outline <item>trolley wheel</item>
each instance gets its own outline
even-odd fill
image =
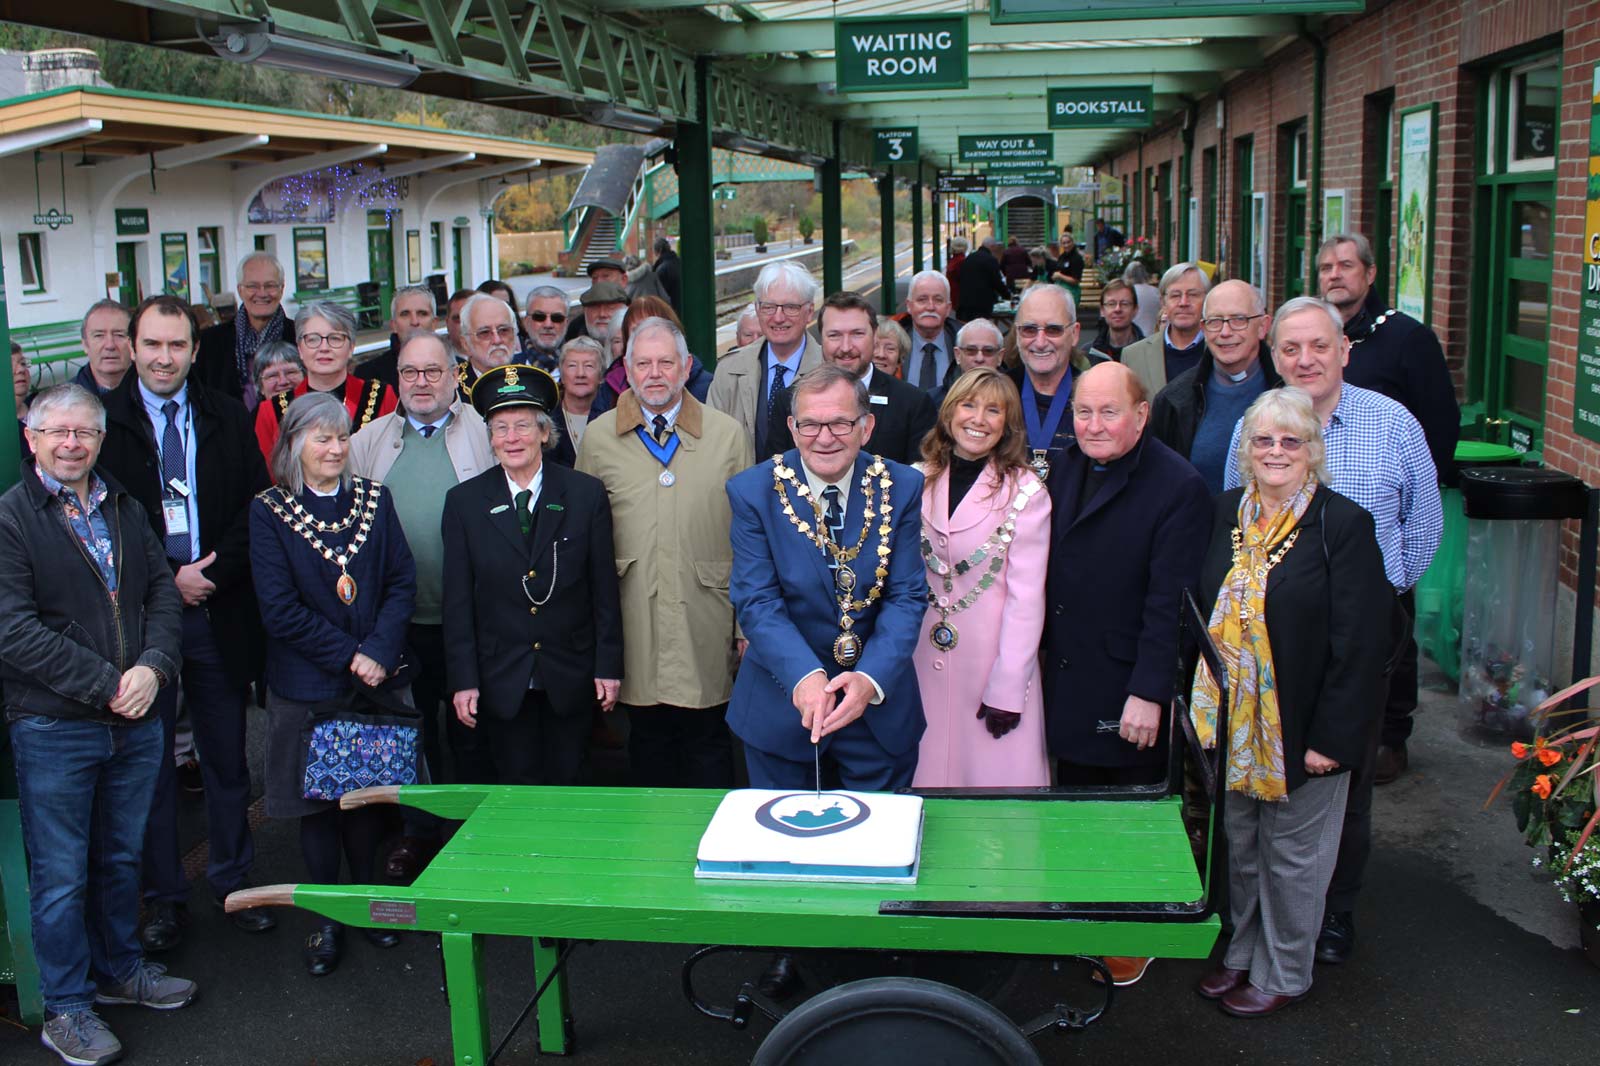
[[[841,1062],[857,1066],[1043,1066],[1030,1041],[1007,1016],[982,999],[942,983],[915,978],[887,977],[852,982],[825,992],[803,1003],[778,1023],[758,1050],[751,1066],[835,1066]]]

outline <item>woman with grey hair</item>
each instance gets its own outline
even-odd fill
[[[305,380],[305,368],[295,344],[277,341],[261,345],[257,352],[252,372],[257,395],[263,398],[269,398],[285,392],[291,392]]]
[[[891,318],[885,317],[880,320],[875,334],[872,361],[875,368],[893,377],[901,377],[904,360],[910,350],[910,338],[904,329]]]
[[[374,420],[395,410],[398,402],[395,392],[382,381],[363,379],[350,372],[357,330],[355,315],[341,305],[328,301],[311,301],[301,306],[294,323],[296,343],[304,371],[304,380],[293,388],[265,398],[256,410],[256,436],[269,466],[284,415],[294,399],[310,393],[328,393],[343,402],[355,432]]]
[[[362,687],[384,690],[389,701],[411,702],[402,671],[408,626],[415,600],[416,568],[389,495],[381,484],[349,474],[350,420],[346,407],[331,395],[313,393],[289,403],[269,460],[276,485],[255,497],[249,510],[251,569],[267,640],[267,708],[269,718],[265,781],[267,815],[299,819],[302,854],[311,883],[338,883],[342,850],[353,883],[372,883],[382,821],[373,809],[340,811],[337,800],[308,798],[306,732],[313,709]],[[339,965],[344,932],[338,924],[324,921],[305,942],[305,963],[312,976],[326,975]],[[394,947],[399,937],[390,931],[365,930],[366,938],[379,947]]]
[[[1322,427],[1306,391],[1285,386],[1262,394],[1243,415],[1238,447],[1242,486],[1219,495],[1198,591],[1226,677],[1226,698],[1204,664],[1196,671],[1190,709],[1202,744],[1222,748],[1220,762],[1227,789],[1223,812],[1229,851],[1229,906],[1234,931],[1221,965],[1202,978],[1197,991],[1234,1016],[1259,1018],[1305,997],[1312,983],[1315,947],[1338,852],[1351,772],[1363,764],[1385,687],[1385,658],[1392,644],[1382,631],[1394,603],[1369,511],[1328,487]],[[1226,729],[1219,722],[1219,706],[1227,706]]]
[[[1155,333],[1159,324],[1161,305],[1160,290],[1151,281],[1149,271],[1140,260],[1132,260],[1122,272],[1122,280],[1133,287],[1137,309],[1133,320],[1145,337]]]

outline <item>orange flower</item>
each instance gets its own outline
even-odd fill
[[[1552,790],[1552,784],[1551,775],[1543,774],[1537,776],[1530,790],[1540,798],[1546,801],[1550,797]]]
[[[1535,752],[1535,756],[1540,763],[1545,767],[1549,767],[1560,761],[1562,757],[1561,753],[1558,749],[1552,748],[1540,748]]]
[[[1518,741],[1511,744],[1511,752],[1516,759],[1521,760],[1526,758],[1529,753],[1528,745],[1523,742]]]

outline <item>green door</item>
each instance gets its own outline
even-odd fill
[[[130,308],[136,307],[140,303],[139,288],[137,244],[133,242],[124,242],[116,244],[116,256],[117,268],[120,278],[118,298],[123,305]]]
[[[1549,182],[1501,186],[1495,199],[1495,257],[1491,267],[1491,296],[1487,335],[1489,346],[1488,416],[1508,424],[1508,443],[1530,452],[1542,449],[1550,299],[1552,282],[1553,188]]]
[[[1236,230],[1235,245],[1238,278],[1252,280],[1253,256],[1255,237],[1253,230],[1254,205],[1253,200],[1253,141],[1249,138],[1241,138],[1236,142],[1235,159],[1235,183],[1237,191],[1234,217]],[[1213,178],[1213,187],[1210,197],[1210,206],[1202,209],[1210,211],[1212,231],[1216,229],[1216,197]]]
[[[394,262],[392,221],[386,212],[370,210],[367,214],[368,229],[367,236],[369,264],[369,279],[379,285],[379,305],[383,312],[387,312],[394,289]],[[388,317],[385,313],[379,317]]]
[[[454,288],[457,292],[467,287],[466,280],[466,231],[464,227],[456,226],[452,228],[452,251]]]
[[[1293,188],[1287,195],[1284,257],[1285,271],[1285,301],[1305,294],[1305,272],[1307,241],[1306,229],[1307,223],[1307,198],[1304,188]]]

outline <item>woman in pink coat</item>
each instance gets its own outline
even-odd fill
[[[1020,400],[1013,382],[991,367],[965,372],[951,387],[923,447],[922,550],[932,597],[914,659],[927,723],[914,780],[915,787],[1016,787],[1049,785],[1037,655],[1044,622],[1045,573],[1049,547],[1050,499],[1028,462]]]

